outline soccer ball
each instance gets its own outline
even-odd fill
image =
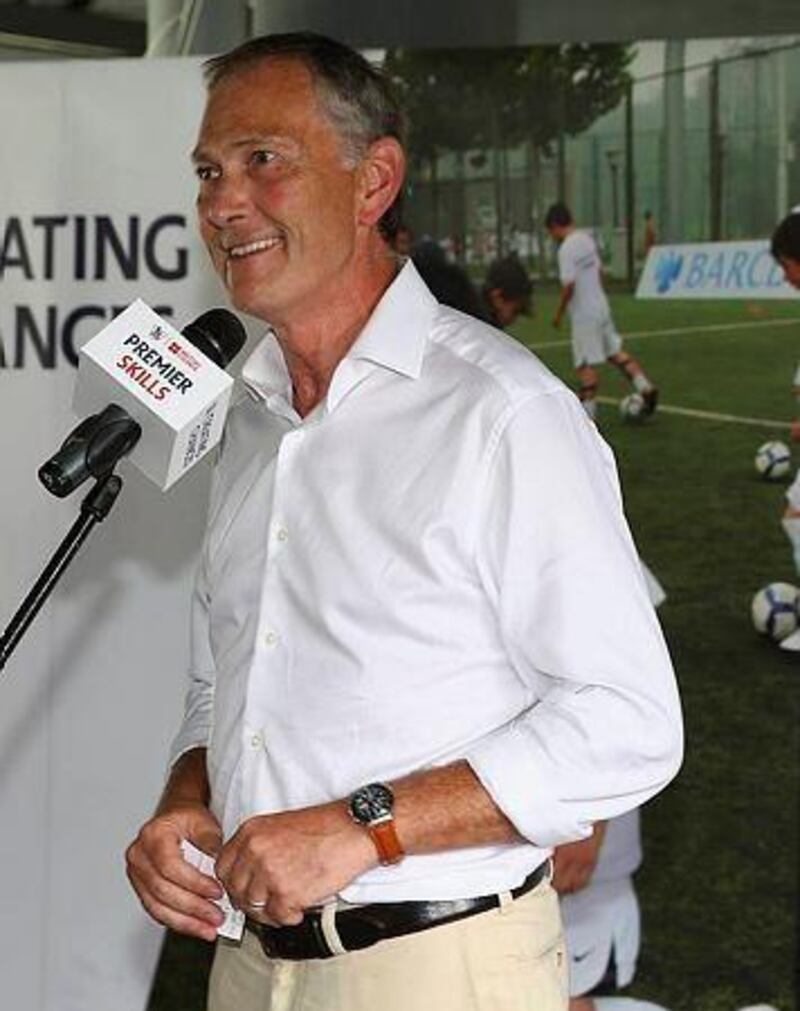
[[[647,415],[646,404],[643,396],[637,392],[633,392],[624,397],[620,402],[619,408],[621,417],[624,421],[632,423],[639,423],[643,421]]]
[[[765,443],[759,447],[755,457],[755,469],[765,480],[776,480],[786,476],[791,468],[791,455],[788,446],[782,442],[776,440]]]
[[[751,606],[751,612],[753,623],[757,631],[779,642],[796,630],[800,619],[798,612],[799,601],[798,596],[799,591],[794,585],[782,582],[776,582],[767,585],[757,592],[753,598]]]

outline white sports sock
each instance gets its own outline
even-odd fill
[[[794,562],[798,575],[800,575],[800,516],[784,516],[781,521],[782,526],[792,546]]]
[[[633,386],[636,391],[640,393],[645,393],[650,391],[653,387],[653,385],[644,373],[640,373],[633,376],[631,380]]]

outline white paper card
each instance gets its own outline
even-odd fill
[[[233,907],[227,893],[223,893],[222,898],[214,901],[225,915],[225,920],[218,929],[218,935],[236,941],[241,940],[245,922],[245,916],[243,912]],[[214,868],[214,861],[212,857],[200,850],[187,840],[183,840],[180,845],[185,860],[201,872],[217,880]]]

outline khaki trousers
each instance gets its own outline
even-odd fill
[[[208,1011],[565,1011],[568,1005],[568,969],[557,898],[546,878],[532,892],[497,909],[419,933],[386,940],[366,949],[326,959],[293,962],[267,959],[256,936],[247,930],[241,945],[219,940],[209,986]]]

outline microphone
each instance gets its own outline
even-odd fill
[[[69,435],[56,453],[37,472],[42,484],[57,497],[66,497],[90,477],[100,478],[109,474],[125,454],[151,480],[165,491],[220,441],[234,380],[224,370],[246,343],[246,331],[236,316],[224,309],[210,309],[179,332],[138,298],[80,349],[78,374],[73,405],[77,415],[87,415]]]

